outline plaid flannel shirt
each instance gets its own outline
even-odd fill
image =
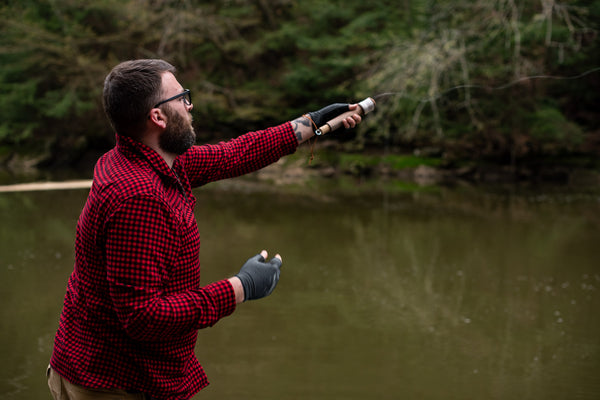
[[[94,172],[94,182],[78,222],[75,247],[75,267],[69,279],[51,361],[52,368],[72,383],[91,388],[115,388],[144,393],[156,398],[188,399],[208,384],[207,378],[194,353],[198,329],[211,326],[235,310],[235,293],[227,279],[201,287],[199,256],[200,238],[194,215],[195,200],[191,188],[214,181],[241,175],[261,168],[296,150],[297,141],[289,122],[263,131],[251,132],[229,141],[213,145],[195,146],[176,159],[172,168],[152,149],[127,137],[117,136],[117,146],[99,159]]]

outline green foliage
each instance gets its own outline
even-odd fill
[[[527,78],[536,75],[575,76],[598,67],[600,1],[570,0],[563,4],[536,1],[379,0],[375,3],[353,0],[236,0],[221,2],[198,1],[100,0],[83,4],[80,0],[26,0],[4,2],[0,9],[0,149],[0,161],[11,152],[45,153],[50,161],[71,162],[88,150],[103,151],[111,145],[113,136],[101,109],[102,81],[112,66],[123,60],[135,58],[164,58],[179,67],[178,79],[194,92],[194,114],[200,138],[210,142],[292,118],[332,102],[355,101],[384,92],[395,93],[378,101],[377,109],[355,132],[355,148],[384,145],[412,149],[432,145],[449,155],[467,154],[477,142],[479,157],[497,159],[507,153],[527,158],[528,146],[515,151],[516,142],[530,142],[534,152],[594,152],[584,146],[600,125],[597,105],[600,101],[600,72],[569,80]]]
[[[551,154],[558,152],[570,152],[583,142],[583,134],[580,127],[573,123],[567,120],[565,116],[557,109],[553,107],[547,106],[535,111],[530,117],[530,130],[532,139],[541,147],[544,153]]]
[[[541,119],[545,115],[535,112],[551,93],[558,95],[565,117],[569,119],[568,108],[575,100],[573,80],[533,79],[531,75],[551,75],[572,76],[598,66],[594,53],[598,48],[597,19],[584,7],[566,7],[557,3],[546,9],[538,2],[527,1],[517,4],[510,1],[491,2],[476,1],[469,4],[452,1],[437,1],[429,14],[431,24],[420,42],[407,38],[401,38],[392,45],[368,78],[373,92],[393,91],[397,93],[380,107],[376,131],[370,134],[397,145],[413,145],[425,142],[456,148],[461,145],[461,135],[466,149],[473,132],[488,138],[482,147],[491,158],[506,153],[516,154],[511,146],[524,135],[531,135],[530,112]],[[544,137],[554,144],[543,148],[561,148],[576,151],[582,135],[566,134]],[[591,89],[590,84],[598,86],[597,74],[595,78],[581,79],[576,83],[589,86],[581,90],[580,95],[598,100],[598,90]],[[599,125],[598,113],[592,112],[596,117],[587,126]],[[575,126],[571,123],[559,125],[571,132]],[[591,102],[586,102],[587,109],[592,110]],[[525,151],[518,154],[525,157],[529,154]]]

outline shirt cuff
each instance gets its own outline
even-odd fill
[[[294,153],[299,145],[298,140],[294,131],[291,121],[289,121],[281,125],[277,128],[281,128],[284,133],[283,135],[285,145],[284,146],[287,150],[287,154]]]
[[[215,307],[219,311],[218,319],[225,317],[233,313],[236,308],[236,301],[235,292],[229,280],[221,280],[208,285],[203,288],[207,292],[211,293],[213,298]]]

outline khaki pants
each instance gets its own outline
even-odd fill
[[[48,385],[54,400],[146,400],[150,398],[141,393],[129,393],[123,390],[117,389],[99,389],[87,388],[77,385],[71,383],[53,370],[50,366],[48,366],[47,373]]]

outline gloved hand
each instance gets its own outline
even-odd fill
[[[345,103],[335,103],[321,109],[317,111],[309,112],[308,114],[315,124],[318,129],[334,118],[348,111],[349,111],[349,104]]]
[[[244,291],[244,301],[259,299],[267,296],[271,294],[278,282],[280,275],[280,269],[282,262],[279,258],[275,257],[268,262],[265,262],[265,258],[260,254],[258,254],[246,261],[239,273],[235,276],[239,278],[242,284]]]

